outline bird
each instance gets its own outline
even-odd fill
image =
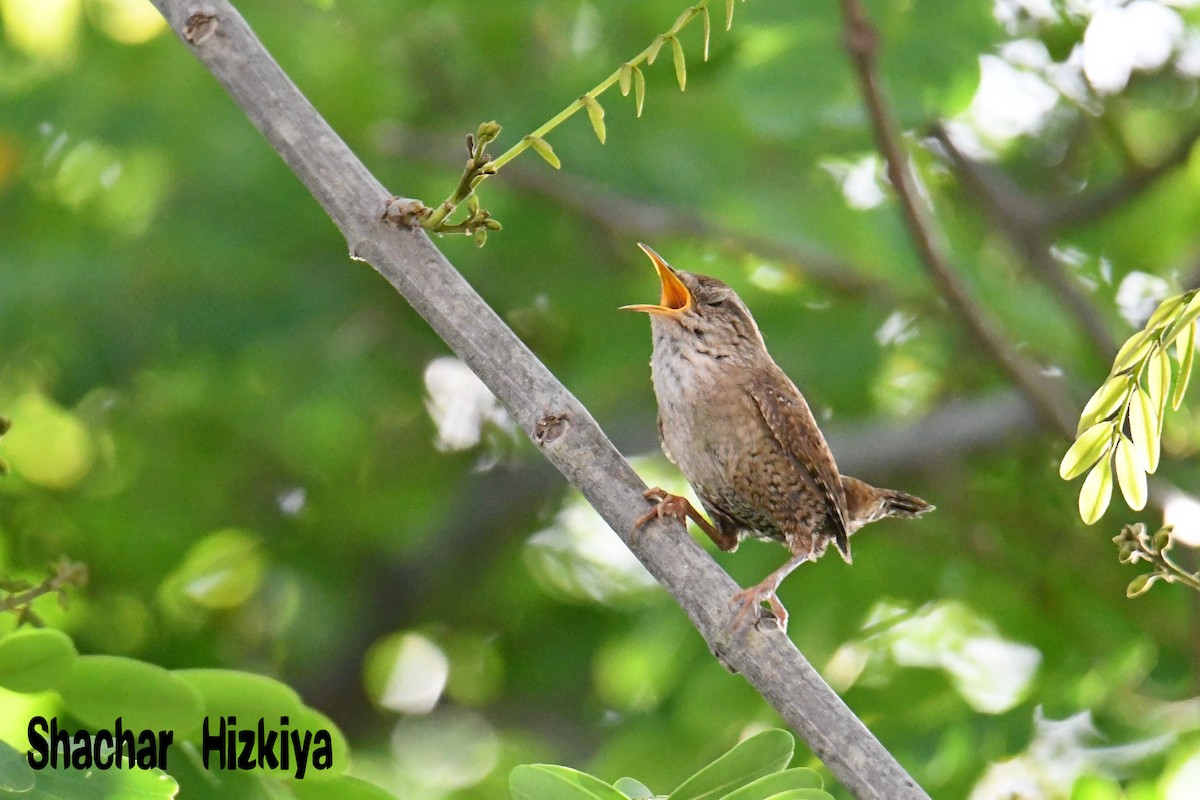
[[[673,268],[649,246],[638,243],[653,264],[662,287],[659,304],[622,305],[621,309],[649,314],[652,333],[651,375],[658,406],[658,431],[663,452],[688,480],[711,522],[685,498],[652,486],[643,495],[656,505],[635,522],[634,534],[656,517],[691,518],[722,551],[734,551],[747,536],[778,541],[786,545],[792,556],[760,583],[734,594],[730,603],[740,607],[732,625],[739,628],[748,613],[761,620],[762,603],[767,603],[779,627],[786,631],[788,613],[776,595],[780,583],[803,562],[816,560],[832,542],[847,564],[851,561],[850,536],[866,524],[889,517],[918,517],[935,507],[910,493],[876,487],[842,474],[804,396],[768,353],[763,336],[745,303],[727,284],[715,278]]]

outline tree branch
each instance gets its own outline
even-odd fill
[[[887,164],[887,174],[899,200],[913,243],[934,284],[961,319],[966,329],[1000,368],[1032,401],[1044,422],[1068,438],[1074,438],[1075,416],[1062,393],[1042,375],[1037,366],[1025,358],[1011,345],[972,297],[950,262],[943,239],[920,197],[916,176],[900,143],[900,135],[891,112],[884,99],[875,65],[877,34],[869,23],[858,0],[840,0],[844,19],[846,43],[872,124],[877,145]]]
[[[895,800],[928,797],[779,630],[745,626],[731,633],[734,610],[727,601],[738,588],[675,520],[652,523],[632,542],[633,522],[649,507],[640,494],[645,485],[600,430],[586,409],[567,391],[462,278],[422,231],[390,225],[381,219],[390,195],[331,129],[267,53],[240,15],[225,0],[152,0],[179,37],[233,97],[331,217],[348,242],[352,258],[368,262],[387,279],[491,389],[545,456],[573,483],[679,603],[721,661],[741,673],[769,701],[835,775],[856,797]]]
[[[1079,284],[1051,253],[1051,233],[1047,222],[1050,212],[1045,202],[1025,192],[999,173],[967,157],[957,146],[943,125],[939,124],[932,129],[932,136],[940,145],[963,186],[995,226],[1001,231],[1029,265],[1032,273],[1052,291],[1090,340],[1097,355],[1109,363],[1115,355],[1118,345],[1106,321],[1090,298],[1083,292]]]
[[[1042,222],[1047,230],[1055,230],[1092,222],[1114,211],[1146,191],[1160,179],[1188,161],[1193,149],[1200,137],[1200,124],[1191,128],[1162,160],[1152,166],[1133,169],[1106,186],[1084,193],[1055,209],[1051,209]]]

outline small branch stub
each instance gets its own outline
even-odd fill
[[[421,201],[410,198],[392,196],[386,203],[384,212],[381,218],[390,223],[398,226],[418,229],[433,211]]]
[[[569,414],[548,414],[543,415],[536,423],[533,434],[534,441],[541,447],[545,447],[562,437],[566,432],[569,426]]]
[[[218,26],[217,15],[210,9],[206,9],[190,14],[182,30],[183,37],[190,43],[196,46],[201,46],[213,35],[217,32]]]

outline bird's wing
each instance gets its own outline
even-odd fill
[[[829,510],[828,517],[839,552],[849,561],[847,501],[836,464],[807,403],[798,390],[782,372],[753,379],[747,387],[772,435],[796,467],[800,475],[810,478],[825,499]]]

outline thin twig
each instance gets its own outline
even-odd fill
[[[900,135],[890,109],[885,102],[876,69],[877,34],[869,23],[858,0],[841,0],[847,46],[873,127],[877,146],[885,159],[888,176],[899,200],[914,245],[933,282],[972,336],[1001,369],[1033,402],[1044,422],[1069,438],[1073,438],[1075,430],[1074,414],[1062,393],[1042,375],[1037,366],[1024,357],[1011,345],[972,297],[950,263],[942,236],[919,196],[916,176],[910,168],[907,154],[900,145]]]
[[[87,583],[88,573],[86,565],[80,562],[76,562],[64,556],[52,565],[53,572],[37,585],[32,585],[22,581],[0,580],[0,612],[16,611],[21,618],[40,624],[40,620],[32,610],[32,603],[46,594],[59,593],[61,602],[65,603],[67,587],[82,587]]]
[[[1160,179],[1188,161],[1196,144],[1200,139],[1200,125],[1196,125],[1189,130],[1163,159],[1152,166],[1133,169],[1106,186],[1082,194],[1078,197],[1066,202],[1056,209],[1048,209],[1048,213],[1043,222],[1047,230],[1056,230],[1088,223],[1101,218],[1123,206],[1149,189]]]
[[[268,54],[241,17],[225,0],[153,0],[178,36],[233,97],[332,218],[348,242],[352,257],[372,264],[489,387],[539,449],[581,492],[656,578],[675,597],[720,660],[746,677],[856,797],[886,800],[928,797],[816,672],[785,635],[771,627],[746,626],[731,632],[734,610],[727,601],[738,587],[675,520],[654,522],[632,542],[633,522],[649,508],[641,493],[645,486],[581,405],[497,316],[435,247],[423,230],[392,225],[381,219],[390,195],[344,144]]]
[[[928,292],[916,291],[871,274],[871,270],[808,242],[749,233],[707,218],[703,213],[633,198],[565,169],[555,172],[514,163],[505,172],[503,185],[545,197],[625,239],[638,238],[652,242],[667,237],[707,241],[726,254],[737,257],[753,254],[775,262],[801,280],[811,281],[838,295],[869,300],[891,308],[902,306],[929,314],[943,313],[939,304],[931,302]],[[446,139],[395,127],[379,139],[379,146],[389,153],[408,159],[454,163],[442,145]]]
[[[944,126],[937,124],[931,134],[944,150],[963,187],[974,199],[996,228],[1001,231],[1031,267],[1031,273],[1048,287],[1088,337],[1098,357],[1109,363],[1115,355],[1118,345],[1107,322],[1097,307],[1083,291],[1080,285],[1051,252],[1051,233],[1047,221],[1051,215],[1046,202],[1022,190],[1000,173],[966,156],[957,146]]]

